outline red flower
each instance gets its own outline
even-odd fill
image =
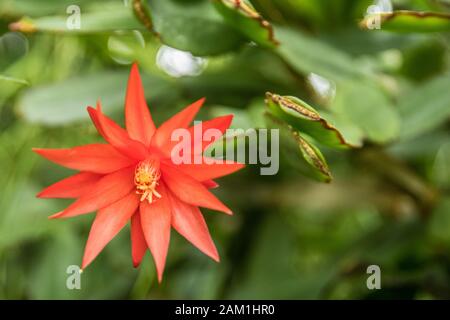
[[[114,236],[131,220],[131,242],[132,260],[135,267],[139,265],[148,247],[153,256],[156,266],[159,282],[162,278],[170,239],[171,226],[199,249],[214,260],[219,261],[217,250],[211,238],[205,221],[198,207],[203,207],[232,214],[230,210],[207,190],[217,186],[213,179],[230,174],[242,168],[242,164],[237,163],[209,164],[183,164],[175,165],[172,161],[170,155],[174,142],[170,141],[172,132],[179,128],[188,128],[189,132],[194,132],[194,127],[188,127],[203,104],[204,99],[198,100],[166,121],[156,129],[145,100],[141,81],[137,66],[133,64],[128,84],[125,105],[126,131],[102,113],[99,102],[96,109],[87,107],[89,114],[98,131],[108,144],[92,144],[66,149],[32,149],[38,154],[60,165],[80,172],[48,187],[37,195],[41,198],[72,198],[76,199],[70,206],[49,218],[66,218],[84,214],[98,210],[90,231],[83,258],[82,268],[88,266]],[[202,129],[214,128],[224,132],[231,124],[232,114],[203,122]],[[198,150],[202,153],[211,142],[199,141],[192,141],[193,150]]]

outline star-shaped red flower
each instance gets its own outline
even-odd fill
[[[38,154],[60,165],[80,172],[48,187],[37,195],[41,198],[72,198],[76,199],[70,206],[49,218],[66,218],[97,211],[95,219],[92,225],[83,258],[82,268],[88,266],[114,236],[131,220],[131,242],[132,260],[135,267],[139,265],[148,247],[153,256],[156,266],[159,282],[162,278],[170,239],[171,226],[203,252],[218,262],[219,256],[199,207],[209,208],[231,214],[231,210],[218,200],[208,189],[218,186],[213,179],[230,174],[242,168],[243,164],[232,162],[208,164],[204,162],[197,164],[174,164],[170,156],[174,143],[171,139],[172,131],[183,127],[193,133],[195,128],[189,126],[205,100],[200,99],[166,121],[157,129],[154,124],[145,100],[143,89],[137,66],[133,64],[128,84],[125,105],[126,131],[103,114],[99,102],[96,109],[88,107],[89,114],[98,131],[108,144],[92,144],[66,149],[32,149]],[[231,124],[232,114],[210,120],[202,123],[203,130],[214,128],[223,133]],[[202,153],[210,143],[202,140],[196,141],[192,140],[192,150],[198,150]]]

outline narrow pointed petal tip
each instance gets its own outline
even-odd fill
[[[87,266],[91,263],[86,261],[85,260],[84,256],[82,260],[81,269],[79,270],[83,270],[87,268]]]
[[[134,61],[131,66],[130,72],[130,76],[139,75],[139,69],[137,64],[136,61]]]
[[[231,216],[232,214],[233,216],[233,213],[231,209],[226,206],[222,203],[220,204],[223,204],[219,207],[217,208],[213,208],[211,209],[216,210],[224,213]]]
[[[231,216],[233,215],[233,212],[229,208],[225,206],[224,208],[226,210],[224,211],[223,212]]]
[[[32,151],[42,157],[45,158],[44,153],[46,149],[44,148],[32,148]]]
[[[40,199],[44,199],[46,198],[45,195],[45,190],[46,189],[42,190],[35,195],[35,197]]]
[[[46,195],[46,191],[45,189],[41,191],[36,194],[35,197],[40,199],[44,199],[53,198],[51,197]]]
[[[199,106],[203,105],[206,100],[206,97],[203,97],[199,99],[194,103],[201,105]]]
[[[218,253],[216,254],[218,255],[213,256],[209,256],[211,259],[217,263],[220,263],[220,257]]]
[[[61,217],[64,211],[60,211],[48,217],[48,219],[52,220],[53,219],[57,219]]]
[[[218,117],[218,124],[219,130],[223,128],[226,129],[230,127],[234,117],[234,114],[229,114],[227,115],[223,115],[225,116]]]
[[[202,181],[202,183],[206,188],[211,189],[215,189],[219,187],[220,185],[216,182],[213,180],[209,179],[209,180]]]
[[[141,261],[137,261],[133,260],[132,263],[134,269],[135,267],[135,269],[139,267],[141,263]]]

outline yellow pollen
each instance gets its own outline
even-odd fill
[[[156,190],[160,177],[159,162],[154,159],[150,159],[141,162],[136,166],[134,180],[136,187],[136,193],[141,195],[140,201],[144,201],[146,198],[150,204],[157,199],[152,198],[154,197],[161,198],[161,196]]]

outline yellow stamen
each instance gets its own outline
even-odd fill
[[[156,190],[157,185],[160,178],[159,161],[152,158],[141,162],[136,166],[134,180],[136,187],[136,193],[141,195],[140,201],[143,201],[147,199],[149,203],[155,202],[154,196],[157,198],[161,198],[161,196]]]

